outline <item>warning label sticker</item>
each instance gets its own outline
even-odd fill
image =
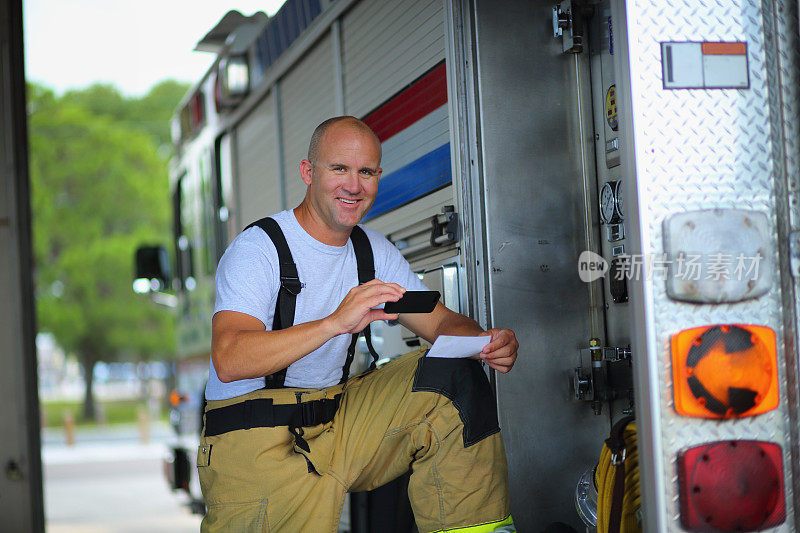
[[[610,128],[614,131],[618,131],[618,124],[617,101],[615,89],[615,85],[611,85],[607,91],[605,101],[605,117]]]
[[[663,83],[665,89],[749,89],[749,76],[747,52],[747,44],[743,42],[661,42]]]

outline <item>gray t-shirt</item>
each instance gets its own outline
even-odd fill
[[[303,288],[297,297],[294,325],[326,317],[335,311],[349,290],[358,284],[356,260],[351,240],[341,247],[326,245],[316,240],[303,229],[290,209],[272,216],[281,227],[293,256]],[[245,313],[259,319],[269,331],[272,326],[279,285],[279,269],[277,252],[271,240],[261,228],[253,227],[243,232],[233,240],[221,259],[216,272],[216,301],[214,313],[225,310]],[[284,386],[304,388],[321,388],[336,385],[340,381],[351,334],[343,334],[335,337],[288,367]],[[362,226],[368,237],[373,250],[376,278],[386,282],[394,282],[409,290],[427,290],[395,246],[378,232]],[[210,400],[229,399],[261,388],[265,385],[263,378],[247,379],[222,384],[211,361],[206,396]]]

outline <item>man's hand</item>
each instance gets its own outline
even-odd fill
[[[491,329],[479,334],[479,336],[484,336],[491,335],[491,341],[487,344],[479,355],[480,359],[484,361],[492,368],[501,373],[506,373],[510,371],[514,364],[517,357],[517,352],[519,345],[514,333],[512,330],[504,329]]]
[[[426,314],[401,314],[400,321],[403,325],[432,344],[439,335],[474,336],[491,336],[492,338],[479,355],[472,357],[486,362],[490,367],[502,373],[508,373],[513,366],[517,357],[518,343],[513,330],[503,329],[491,329],[485,332],[477,322],[466,316],[452,311],[439,302],[432,313]]]
[[[405,292],[404,288],[394,283],[384,283],[376,278],[368,282],[351,289],[334,312],[329,316],[328,320],[336,334],[357,333],[361,331],[370,323],[376,320],[394,320],[398,318],[398,314],[387,314],[381,309],[372,309],[375,307],[386,302],[399,300]]]

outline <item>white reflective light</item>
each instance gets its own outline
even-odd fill
[[[227,221],[229,217],[229,212],[227,208],[228,207],[223,206],[219,208],[219,220],[223,222]]]
[[[710,209],[675,214],[665,220],[663,226],[665,259],[667,268],[666,286],[668,295],[675,300],[708,303],[735,302],[761,296],[771,290],[774,267],[774,251],[771,238],[772,230],[767,215],[761,212],[732,209]]]
[[[140,294],[144,294],[150,291],[150,280],[143,278],[139,278],[133,281],[133,289],[135,293]]]
[[[225,79],[227,92],[232,96],[240,96],[246,93],[249,86],[249,74],[247,62],[239,58],[229,60],[226,67],[226,74]]]
[[[181,235],[178,240],[178,246],[180,250],[184,251],[188,249],[189,243],[188,239],[185,235]]]
[[[185,284],[185,288],[190,291],[194,290],[196,286],[196,280],[192,277],[188,277],[186,280]]]
[[[161,290],[162,286],[160,281],[156,278],[152,278],[151,280],[150,278],[150,288],[153,292],[157,292]]]

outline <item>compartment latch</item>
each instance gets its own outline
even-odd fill
[[[562,51],[565,53],[579,53],[583,51],[583,36],[575,17],[574,7],[571,0],[565,0],[552,7],[554,39],[562,38]]]

